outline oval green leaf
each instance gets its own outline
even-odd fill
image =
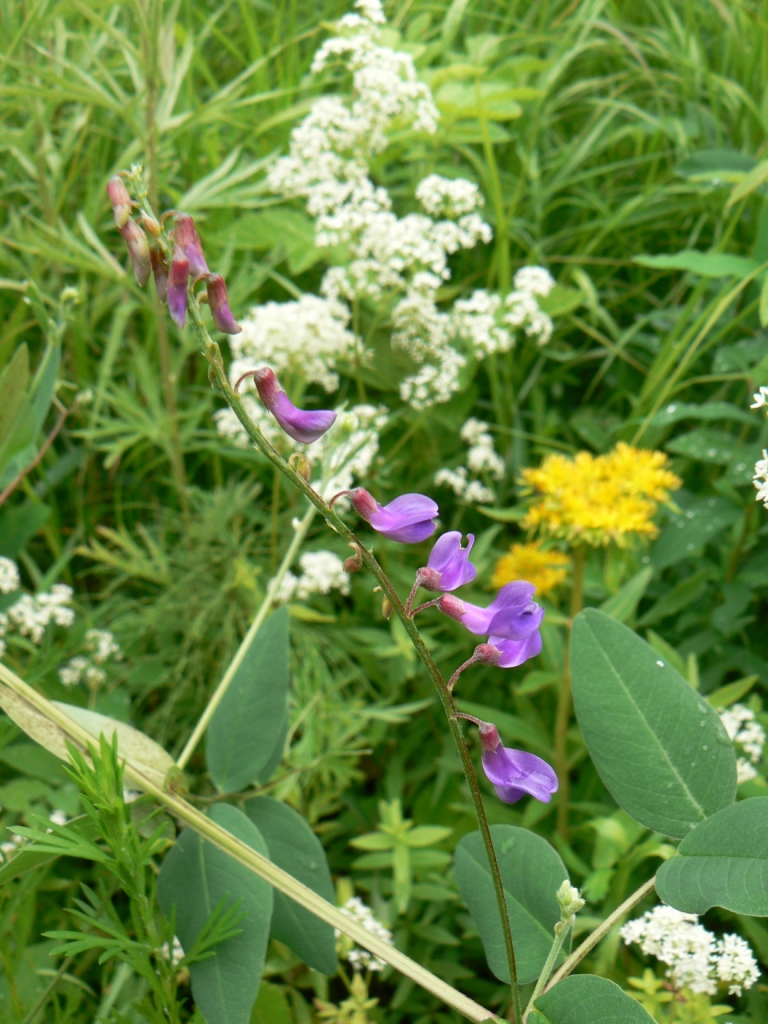
[[[175,907],[176,933],[184,949],[189,951],[214,910],[223,899],[237,904],[245,916],[238,922],[239,933],[214,947],[213,955],[190,965],[191,988],[195,1001],[207,1024],[249,1024],[252,1009],[258,994],[270,929],[273,889],[268,883],[188,828],[183,833],[163,863],[158,882],[158,900],[167,916]],[[269,856],[266,845],[256,826],[238,809],[228,804],[216,804],[209,815],[216,823],[265,856]]]
[[[235,792],[256,781],[263,781],[262,774],[268,765],[275,762],[274,753],[284,736],[287,713],[287,697],[289,677],[289,617],[287,608],[282,608],[269,617],[260,627],[209,725],[207,737],[207,765],[214,782],[222,791]]]
[[[537,999],[534,1010],[530,1018],[531,1024],[652,1024],[653,1019],[641,1005],[624,992],[614,982],[592,975],[578,975],[567,977]]]
[[[733,747],[716,712],[653,648],[627,627],[592,608],[580,613],[574,623],[571,647],[571,670],[575,710],[586,745],[601,778],[618,804],[639,823],[672,838],[683,838],[701,821],[734,801],[736,790],[736,761]]]
[[[525,829],[505,824],[491,825],[491,833],[503,881],[514,947],[519,982],[524,985],[538,978],[552,945],[555,925],[561,918],[556,892],[568,873],[556,850],[543,838]],[[490,969],[500,981],[510,981],[502,929],[487,858],[480,833],[474,832],[463,837],[456,848],[455,869],[457,883],[480,935]]]
[[[257,797],[246,802],[244,809],[246,814],[258,828],[267,845],[271,861],[311,888],[328,902],[335,903],[335,893],[324,849],[307,822],[292,808],[269,797]],[[307,965],[324,974],[333,975],[337,969],[334,929],[285,895],[275,890],[271,935],[291,948]]]
[[[656,874],[656,889],[662,900],[680,911],[701,915],[714,905],[739,914],[760,917],[768,917],[768,797],[757,797],[739,802],[720,811],[695,828],[680,844],[677,856],[665,862]]]

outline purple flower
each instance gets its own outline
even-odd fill
[[[282,428],[289,436],[302,443],[309,444],[315,441],[329,429],[336,419],[336,413],[332,411],[305,411],[294,406],[282,388],[273,371],[267,367],[254,371],[253,375],[259,395],[264,405],[275,417]]]
[[[187,297],[190,267],[189,260],[178,250],[173,253],[167,289],[167,303],[171,317],[180,330],[184,327],[187,309]]]
[[[156,248],[150,248],[150,260],[158,297],[161,302],[165,302],[167,298],[168,278],[169,269],[168,265],[160,251]]]
[[[349,492],[354,507],[360,516],[385,537],[404,543],[419,543],[431,535],[437,526],[435,520],[439,512],[437,504],[429,497],[419,494],[407,494],[399,496],[385,506],[380,505],[364,488],[358,488]]]
[[[499,798],[506,803],[514,803],[527,793],[542,802],[549,803],[552,795],[558,788],[557,775],[547,762],[533,754],[515,749],[502,746],[498,731],[491,723],[480,723],[479,730],[483,750],[482,761],[484,772],[493,785]]]
[[[526,661],[538,655],[542,648],[542,640],[540,632],[536,629],[526,640],[511,640],[498,636],[490,636],[488,641],[489,645],[497,649],[499,653],[499,657],[496,663],[500,668],[511,668],[520,666]]]
[[[176,249],[182,252],[189,262],[189,268],[193,277],[210,273],[203,252],[201,242],[195,227],[193,218],[187,214],[181,213],[176,216],[174,227],[174,240]]]
[[[442,535],[435,543],[429,556],[427,566],[419,569],[417,573],[417,581],[426,590],[443,592],[452,591],[463,585],[473,581],[476,576],[476,567],[468,560],[474,541],[474,536],[468,533],[466,549],[461,547],[462,534],[455,530]]]
[[[207,290],[208,302],[215,325],[221,332],[232,335],[241,332],[242,328],[235,320],[228,303],[228,296],[225,282],[222,276],[217,273],[209,277],[207,281]]]
[[[140,287],[145,287],[151,272],[150,251],[146,237],[142,229],[134,220],[129,218],[119,230],[126,243],[133,266],[136,279]]]
[[[444,613],[458,620],[472,633],[491,635],[508,640],[526,640],[538,629],[545,611],[531,599],[536,590],[534,585],[524,581],[514,581],[504,586],[491,604],[485,609],[450,595],[444,595],[437,604]]]

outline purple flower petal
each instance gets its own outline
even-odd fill
[[[435,519],[439,513],[438,505],[428,496],[413,493],[399,496],[385,506],[378,505],[374,510],[368,510],[364,517],[375,530],[390,539],[405,543],[417,543],[424,540],[432,534],[436,527]]]
[[[445,592],[454,590],[461,586],[474,580],[476,576],[476,567],[468,560],[474,541],[474,535],[467,535],[467,548],[461,546],[462,534],[457,531],[451,531],[442,535],[435,543],[429,556],[427,569],[438,574],[437,580],[426,574],[421,582],[425,589]]]
[[[315,441],[327,431],[336,419],[336,412],[322,410],[308,411],[297,408],[290,400],[280,385],[274,372],[268,368],[261,368],[253,374],[259,395],[266,408],[273,414],[282,428],[289,436],[302,443],[309,444]]]
[[[187,298],[190,266],[189,261],[181,252],[175,251],[172,258],[167,289],[167,303],[171,317],[180,330],[184,327],[187,309]]]
[[[542,648],[542,638],[537,628],[527,639],[519,641],[506,639],[498,636],[490,636],[488,642],[499,651],[500,656],[496,664],[502,668],[510,668],[517,667],[540,653]]]
[[[228,303],[228,296],[225,281],[221,275],[216,274],[209,277],[207,283],[207,292],[209,305],[214,322],[217,328],[224,333],[232,335],[241,332],[242,328],[235,320]]]
[[[535,755],[511,748],[500,746],[495,750],[484,752],[482,758],[484,772],[494,786],[497,794],[504,802],[513,803],[520,799],[523,795],[528,794],[547,804],[558,787],[557,775],[548,763]]]
[[[530,599],[535,590],[533,585],[524,581],[514,581],[503,588],[491,604],[486,608],[455,598],[443,597],[438,605],[442,611],[461,622],[471,632],[477,635],[492,634],[505,639],[516,640],[525,640],[536,630],[542,621],[544,610]]]
[[[181,213],[177,215],[174,226],[174,239],[175,245],[189,261],[190,271],[193,277],[209,273],[209,269],[203,254],[202,245],[194,224],[194,220],[190,215]]]

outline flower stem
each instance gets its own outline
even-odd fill
[[[581,611],[583,604],[584,571],[586,558],[586,544],[580,543],[574,547],[572,555],[573,567],[569,630],[569,636],[563,673],[558,694],[554,733],[554,766],[559,782],[559,796],[557,812],[557,832],[563,838],[567,838],[569,827],[570,787],[567,747],[567,737],[571,714],[572,700],[570,668],[570,632],[574,618]]]
[[[655,875],[635,891],[594,930],[568,957],[552,977],[546,989],[551,988],[570,974],[574,969],[617,923],[644,898],[653,891],[655,884]]]
[[[560,921],[555,927],[555,935],[552,946],[524,1013],[523,1020],[524,1024],[534,1006],[535,1001],[541,994],[548,980],[564,942],[571,927],[570,923]]]
[[[276,594],[309,529],[317,511],[314,505],[310,505],[300,523],[277,571],[269,585],[263,602],[219,684],[214,692],[182,752],[177,759],[176,764],[181,770],[185,767],[225,695],[246,655],[254,638],[270,611]]]
[[[204,324],[196,298],[190,294],[188,301],[190,319],[209,364],[209,378],[235,413],[251,441],[275,467],[280,470],[320,513],[330,527],[349,544],[353,543],[358,546],[363,561],[378,583],[404,627],[422,663],[426,669],[438,693],[462,764],[488,860],[500,916],[510,975],[514,1013],[511,1024],[522,1024],[515,958],[503,884],[473,763],[457,718],[453,698],[414,621],[407,613],[404,605],[388,577],[373,554],[361,543],[336,512],[308,482],[286,462],[266,439],[247,413],[240,399],[234,392],[228,380],[218,345],[212,341]]]

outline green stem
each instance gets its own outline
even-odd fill
[[[515,958],[503,884],[473,764],[456,715],[456,709],[451,693],[433,659],[414,621],[409,615],[388,577],[373,554],[365,548],[336,512],[301,475],[280,456],[249,417],[239,397],[229,383],[218,346],[211,340],[201,316],[196,298],[190,294],[188,304],[190,319],[209,364],[209,377],[213,386],[217,387],[235,413],[251,441],[275,467],[280,470],[320,513],[330,527],[349,544],[354,544],[359,550],[363,561],[378,583],[404,627],[422,663],[426,669],[438,693],[462,764],[489,864],[501,922],[510,974],[514,1011],[512,1024],[521,1023],[521,1015]]]
[[[184,769],[232,682],[253,640],[271,609],[275,596],[303,541],[316,514],[317,510],[312,504],[307,510],[299,525],[276,573],[269,585],[263,602],[219,684],[214,692],[182,752],[177,759],[177,767]]]
[[[124,760],[124,777],[129,784],[152,796],[178,819],[285,895],[344,934],[467,1018],[479,1024],[490,1021],[503,1024],[496,1016],[369,931],[248,845],[215,823],[181,797],[157,784],[129,759]],[[52,703],[0,662],[0,701],[5,710],[27,734],[58,756],[66,757],[65,739],[74,744],[87,756],[88,748],[94,745],[95,737],[68,715],[65,709]]]
[[[563,673],[559,689],[554,732],[554,765],[559,781],[559,795],[557,814],[557,831],[560,836],[567,838],[569,827],[570,787],[567,745],[567,737],[571,714],[572,700],[570,669],[570,632],[573,620],[583,606],[583,590],[586,555],[586,544],[580,543],[573,548],[572,557],[572,583],[568,646]]]
[[[655,876],[635,891],[594,930],[564,962],[552,977],[546,989],[551,988],[570,974],[574,969],[618,922],[643,899],[654,890],[655,883]]]
[[[573,923],[560,921],[555,927],[555,937],[546,961],[524,1013],[523,1018],[524,1024],[534,1006],[535,1001],[541,994],[549,978],[565,939]]]

